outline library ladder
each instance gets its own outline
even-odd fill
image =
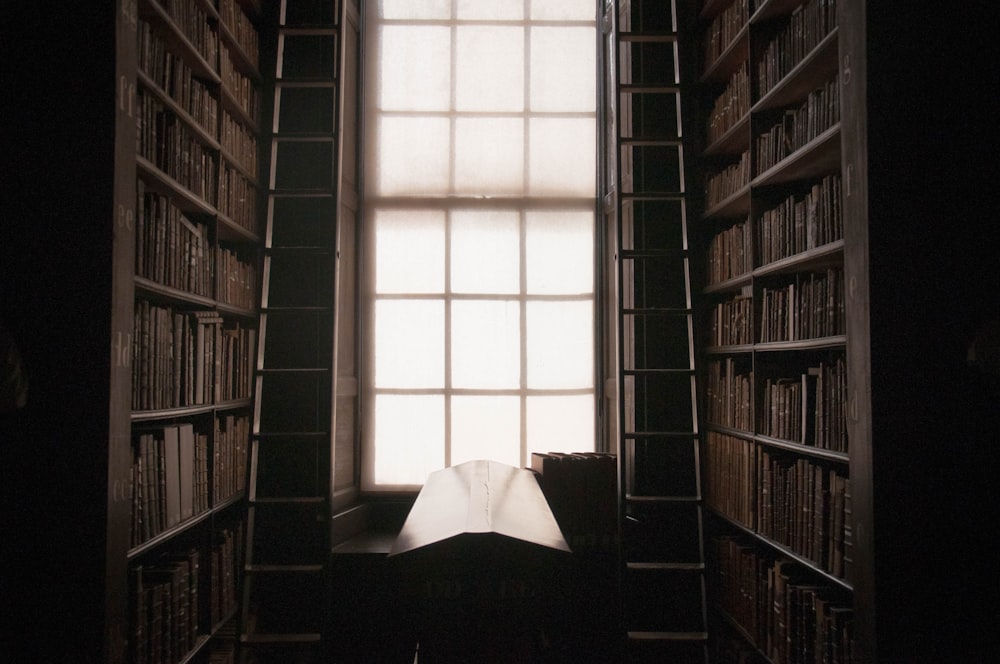
[[[338,257],[340,234],[338,219],[340,149],[338,137],[340,57],[338,2],[281,0],[268,43],[274,47],[273,105],[270,110],[270,145],[259,342],[256,377],[256,402],[249,468],[248,519],[241,619],[241,661],[246,664],[323,662],[323,622],[328,596],[329,522],[334,491],[337,378],[338,298],[342,287]]]
[[[610,85],[617,106],[615,186],[618,226],[619,437],[623,612],[629,662],[708,662],[708,650],[702,510],[690,268],[688,252],[681,87],[676,0],[634,0],[620,3],[612,19],[615,46]]]

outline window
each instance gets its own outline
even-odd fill
[[[361,487],[366,490],[414,490],[434,470],[480,457],[519,466],[526,465],[532,451],[591,450],[595,443],[595,262],[597,42],[595,0],[382,0],[367,2],[365,85],[365,393]]]

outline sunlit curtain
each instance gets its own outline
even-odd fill
[[[594,448],[594,237],[596,184],[596,4],[594,0],[385,0],[366,2],[365,143],[366,294],[364,436],[362,487],[367,490],[414,489],[431,471],[473,459],[490,459],[517,466],[527,465],[532,451],[580,451]]]

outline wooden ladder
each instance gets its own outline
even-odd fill
[[[698,420],[685,178],[685,144],[676,0],[636,0],[618,3],[606,20],[612,27],[609,91],[616,121],[613,150],[617,158],[613,183],[617,202],[618,238],[619,436],[623,619],[627,636],[628,662],[708,663],[708,650]]]
[[[246,664],[325,662],[324,625],[329,599],[330,514],[335,499],[337,396],[350,390],[338,385],[338,317],[343,308],[341,266],[337,255],[341,238],[341,103],[342,53],[340,3],[333,0],[282,0],[275,16],[267,17],[273,31],[266,42],[274,49],[273,105],[263,113],[270,125],[270,145],[259,343],[255,381],[256,396],[249,467],[247,537],[240,625],[240,660]]]

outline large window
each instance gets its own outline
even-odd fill
[[[367,2],[365,85],[366,368],[362,488],[368,490],[412,489],[421,485],[429,472],[472,459],[484,458],[524,466],[533,451],[590,450],[595,445],[595,296],[594,254],[596,179],[596,3],[592,0],[380,0]]]

